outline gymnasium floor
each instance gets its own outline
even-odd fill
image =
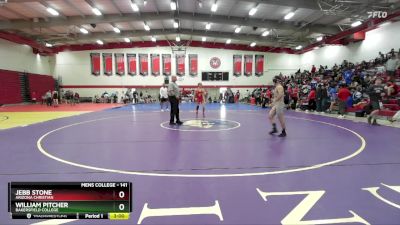
[[[159,112],[159,104],[121,106],[12,128],[0,130],[0,139],[2,156],[0,160],[0,191],[3,199],[7,199],[7,183],[11,181],[127,181],[133,183],[133,211],[128,221],[88,220],[44,221],[10,220],[6,202],[0,205],[0,224],[137,224],[332,224],[336,223],[387,224],[400,224],[400,129],[384,126],[370,126],[364,123],[296,112],[287,112],[288,137],[282,138],[268,135],[270,128],[267,119],[267,110],[247,105],[209,105],[206,118],[195,118],[192,104],[181,104],[181,117],[185,124],[179,127],[168,125],[169,112]],[[162,208],[168,216],[152,216],[152,212],[160,212]],[[7,116],[7,112],[2,112],[2,117]]]

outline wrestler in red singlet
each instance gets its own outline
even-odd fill
[[[203,116],[204,118],[205,114],[205,104],[206,98],[205,100],[206,92],[202,87],[202,83],[200,83],[199,82],[198,87],[195,92],[195,100],[197,104],[196,109],[196,116],[198,116],[198,112],[200,105],[202,106]]]

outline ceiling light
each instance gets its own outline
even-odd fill
[[[49,43],[45,43],[45,46],[48,47],[52,47],[53,45]]]
[[[89,32],[84,28],[80,28],[80,32],[84,34],[88,34]]]
[[[241,27],[236,27],[238,28],[235,28],[234,32],[237,33],[239,33],[241,31]]]
[[[99,40],[95,41],[100,45],[103,45],[104,44],[103,41]]]
[[[131,42],[129,38],[124,38],[124,41],[128,43]]]
[[[97,8],[92,8],[92,11],[95,15],[100,16],[102,15],[101,11]]]
[[[352,27],[356,27],[362,24],[362,22],[360,21],[356,21],[352,23],[351,26]]]
[[[207,23],[205,29],[208,30],[211,28],[211,23]]]
[[[58,16],[59,14],[59,12],[54,9],[50,7],[47,7],[47,11],[51,14],[55,16]]]
[[[269,35],[270,32],[267,30],[265,31],[260,35],[264,37]]]
[[[216,12],[218,8],[218,5],[215,3],[214,3],[211,8],[212,13],[213,12]]]
[[[256,42],[253,42],[249,45],[252,47],[254,47],[256,44]]]
[[[207,38],[206,37],[202,37],[202,41],[205,42]]]
[[[257,8],[255,8],[257,7],[253,8],[249,11],[249,15],[252,16],[257,12]]]
[[[133,11],[138,12],[139,10],[139,8],[137,4],[133,2],[131,2],[131,6]]]
[[[302,46],[300,45],[298,46],[294,49],[298,50],[302,49]]]
[[[180,42],[181,40],[179,36],[176,37],[176,42]]]
[[[178,28],[179,26],[179,25],[178,21],[174,21],[173,26],[174,28]]]
[[[150,31],[150,27],[146,24],[144,24],[144,28],[146,31]]]
[[[291,19],[295,14],[294,12],[290,12],[286,15],[285,15],[284,19],[287,20]]]
[[[201,0],[198,0],[198,5],[201,9],[202,8],[203,4]]]
[[[147,5],[147,0],[144,0],[143,4],[144,2],[144,5]]]
[[[226,42],[226,44],[230,44],[231,43],[231,39],[227,39]]]
[[[321,36],[319,37],[317,37],[316,40],[318,41],[322,41],[323,39],[323,37]]]
[[[176,2],[175,1],[171,1],[170,5],[171,9],[171,10],[175,11],[177,8]]]
[[[151,39],[152,42],[156,42],[156,38],[152,36]]]
[[[115,27],[113,27],[114,32],[116,33],[120,33],[121,32],[119,28]]]

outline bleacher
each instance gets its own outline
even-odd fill
[[[1,86],[0,91],[0,105],[7,104],[11,104],[20,103],[23,101],[21,92],[19,76],[18,72],[5,70],[0,70],[0,82]]]

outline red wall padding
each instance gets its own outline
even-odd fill
[[[22,97],[20,89],[20,85],[19,76],[18,72],[13,71],[1,70],[0,71],[0,104],[8,104],[21,103],[22,101]]]
[[[32,92],[36,92],[36,95],[37,101],[40,101],[42,95],[43,95],[49,90],[54,91],[55,89],[55,81],[53,77],[51,76],[45,75],[29,74],[28,77],[30,88],[30,93],[32,97]]]

